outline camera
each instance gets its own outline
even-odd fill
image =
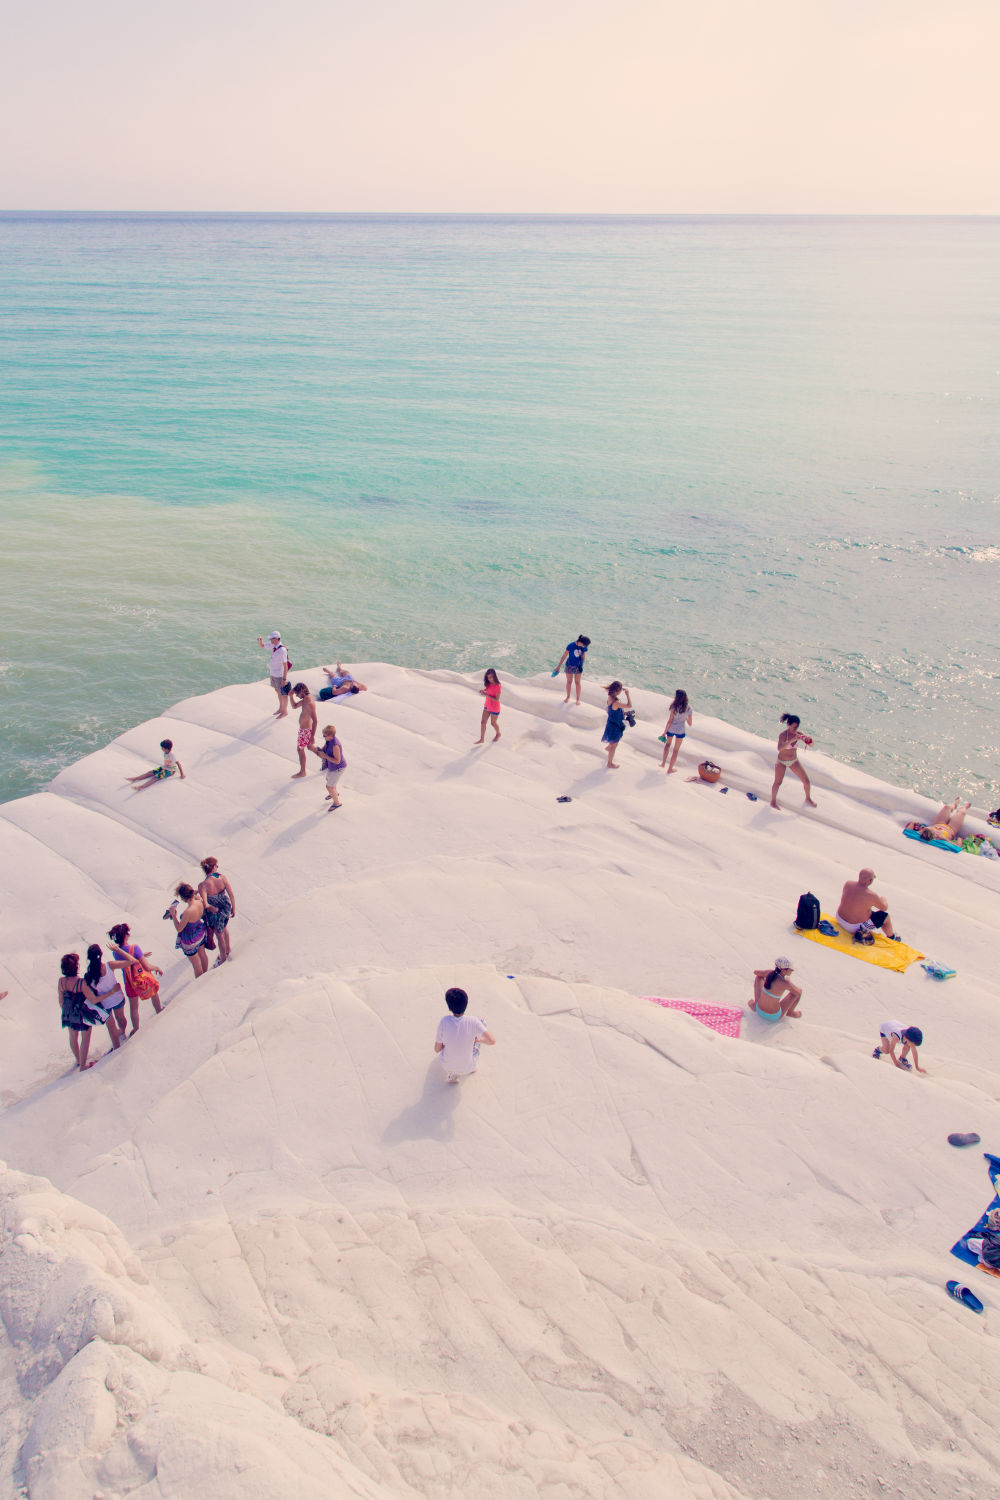
[[[636,723],[636,716],[634,710],[627,710],[625,713],[625,719],[630,727],[635,727]]]

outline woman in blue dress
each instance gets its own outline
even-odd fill
[[[614,753],[624,734],[626,714],[633,712],[629,693],[619,680],[615,680],[605,689],[607,693],[607,720],[601,742],[608,745],[607,769],[618,769],[619,765],[614,761]]]

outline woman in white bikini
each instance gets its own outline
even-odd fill
[[[811,786],[807,774],[797,759],[797,746],[800,742],[808,746],[812,745],[812,739],[800,732],[800,717],[786,713],[781,716],[781,723],[786,726],[780,731],[777,742],[777,757],[770,804],[772,808],[778,809],[777,793],[787,771],[791,770],[803,784],[806,804],[813,807],[817,805],[811,797]]]
[[[773,968],[769,970],[758,970],[754,972],[754,994],[748,1008],[767,1022],[777,1022],[786,1018],[799,1018],[801,1013],[796,1007],[802,993],[801,989],[788,981],[787,976],[794,970],[789,959],[780,957],[775,960]]]

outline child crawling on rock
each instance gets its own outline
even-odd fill
[[[905,1028],[899,1021],[891,1021],[882,1024],[880,1028],[880,1045],[873,1050],[873,1058],[880,1059],[883,1054],[888,1054],[897,1068],[908,1070],[912,1068],[908,1057],[912,1057],[912,1067],[917,1073],[925,1074],[926,1070],[919,1066],[917,1049],[923,1042],[923,1034],[921,1029],[915,1026]],[[896,1051],[897,1046],[901,1047],[901,1053],[897,1059]]]

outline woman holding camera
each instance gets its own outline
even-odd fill
[[[208,970],[208,957],[205,947],[207,932],[204,920],[205,901],[189,884],[182,883],[175,889],[179,900],[175,900],[164,914],[164,918],[171,918],[178,934],[175,946],[188,956],[197,978]],[[181,901],[188,903],[178,914]]]
[[[616,680],[605,688],[607,695],[607,720],[601,742],[608,745],[607,769],[618,769],[619,765],[614,761],[614,753],[623,736],[627,716],[630,723],[634,723],[634,714],[628,690],[624,688],[620,681]]]

